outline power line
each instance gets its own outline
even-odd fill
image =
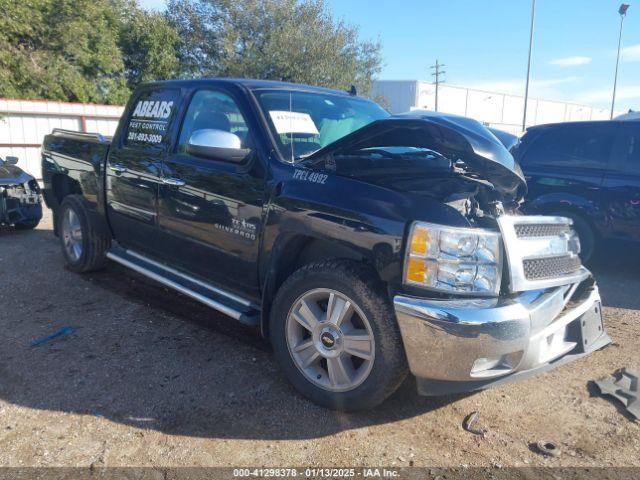
[[[435,71],[431,74],[435,79],[435,111],[439,111],[438,110],[439,85],[445,81],[442,77],[447,71],[441,70],[446,65],[441,63],[436,59],[436,64],[429,67]]]

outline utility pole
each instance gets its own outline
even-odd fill
[[[532,0],[531,22],[530,29],[530,37],[528,59],[527,73],[525,91],[524,105],[523,122],[522,127],[523,133],[526,129],[526,124],[528,101],[529,88],[530,78],[532,59],[532,52],[534,36],[535,12],[536,0]]]
[[[619,59],[620,59],[621,43],[623,28],[623,22],[627,11],[630,5],[626,4],[622,4],[619,9],[618,13],[619,13],[621,18],[620,23],[619,39],[618,46],[616,64],[615,70],[614,81],[610,119],[613,119],[614,113],[616,93],[618,75]]]
[[[440,63],[437,59],[435,65],[429,67],[435,71],[431,74],[435,79],[435,111],[438,111],[438,107],[439,87],[440,83],[444,83],[444,80],[440,78],[447,72],[440,69],[446,65]]]

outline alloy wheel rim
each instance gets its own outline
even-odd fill
[[[321,288],[306,292],[295,301],[287,317],[286,326],[286,336],[288,348],[295,365],[308,380],[315,385],[332,392],[342,392],[355,389],[367,379],[373,366],[375,353],[375,341],[371,326],[366,316],[356,303],[343,293],[330,289]]]
[[[62,223],[62,236],[65,249],[69,257],[75,262],[79,260],[82,254],[82,231],[79,217],[73,209],[67,209],[64,215]]]

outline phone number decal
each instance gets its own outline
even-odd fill
[[[129,132],[127,139],[131,141],[146,143],[157,144],[162,142],[162,135],[144,133],[142,132]]]

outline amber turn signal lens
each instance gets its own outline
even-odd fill
[[[426,261],[422,259],[413,258],[409,258],[408,261],[407,276],[407,280],[412,281],[410,282],[424,283],[426,278]]]
[[[429,240],[429,233],[426,228],[416,227],[412,232],[410,252],[415,255],[425,256],[427,252]]]

